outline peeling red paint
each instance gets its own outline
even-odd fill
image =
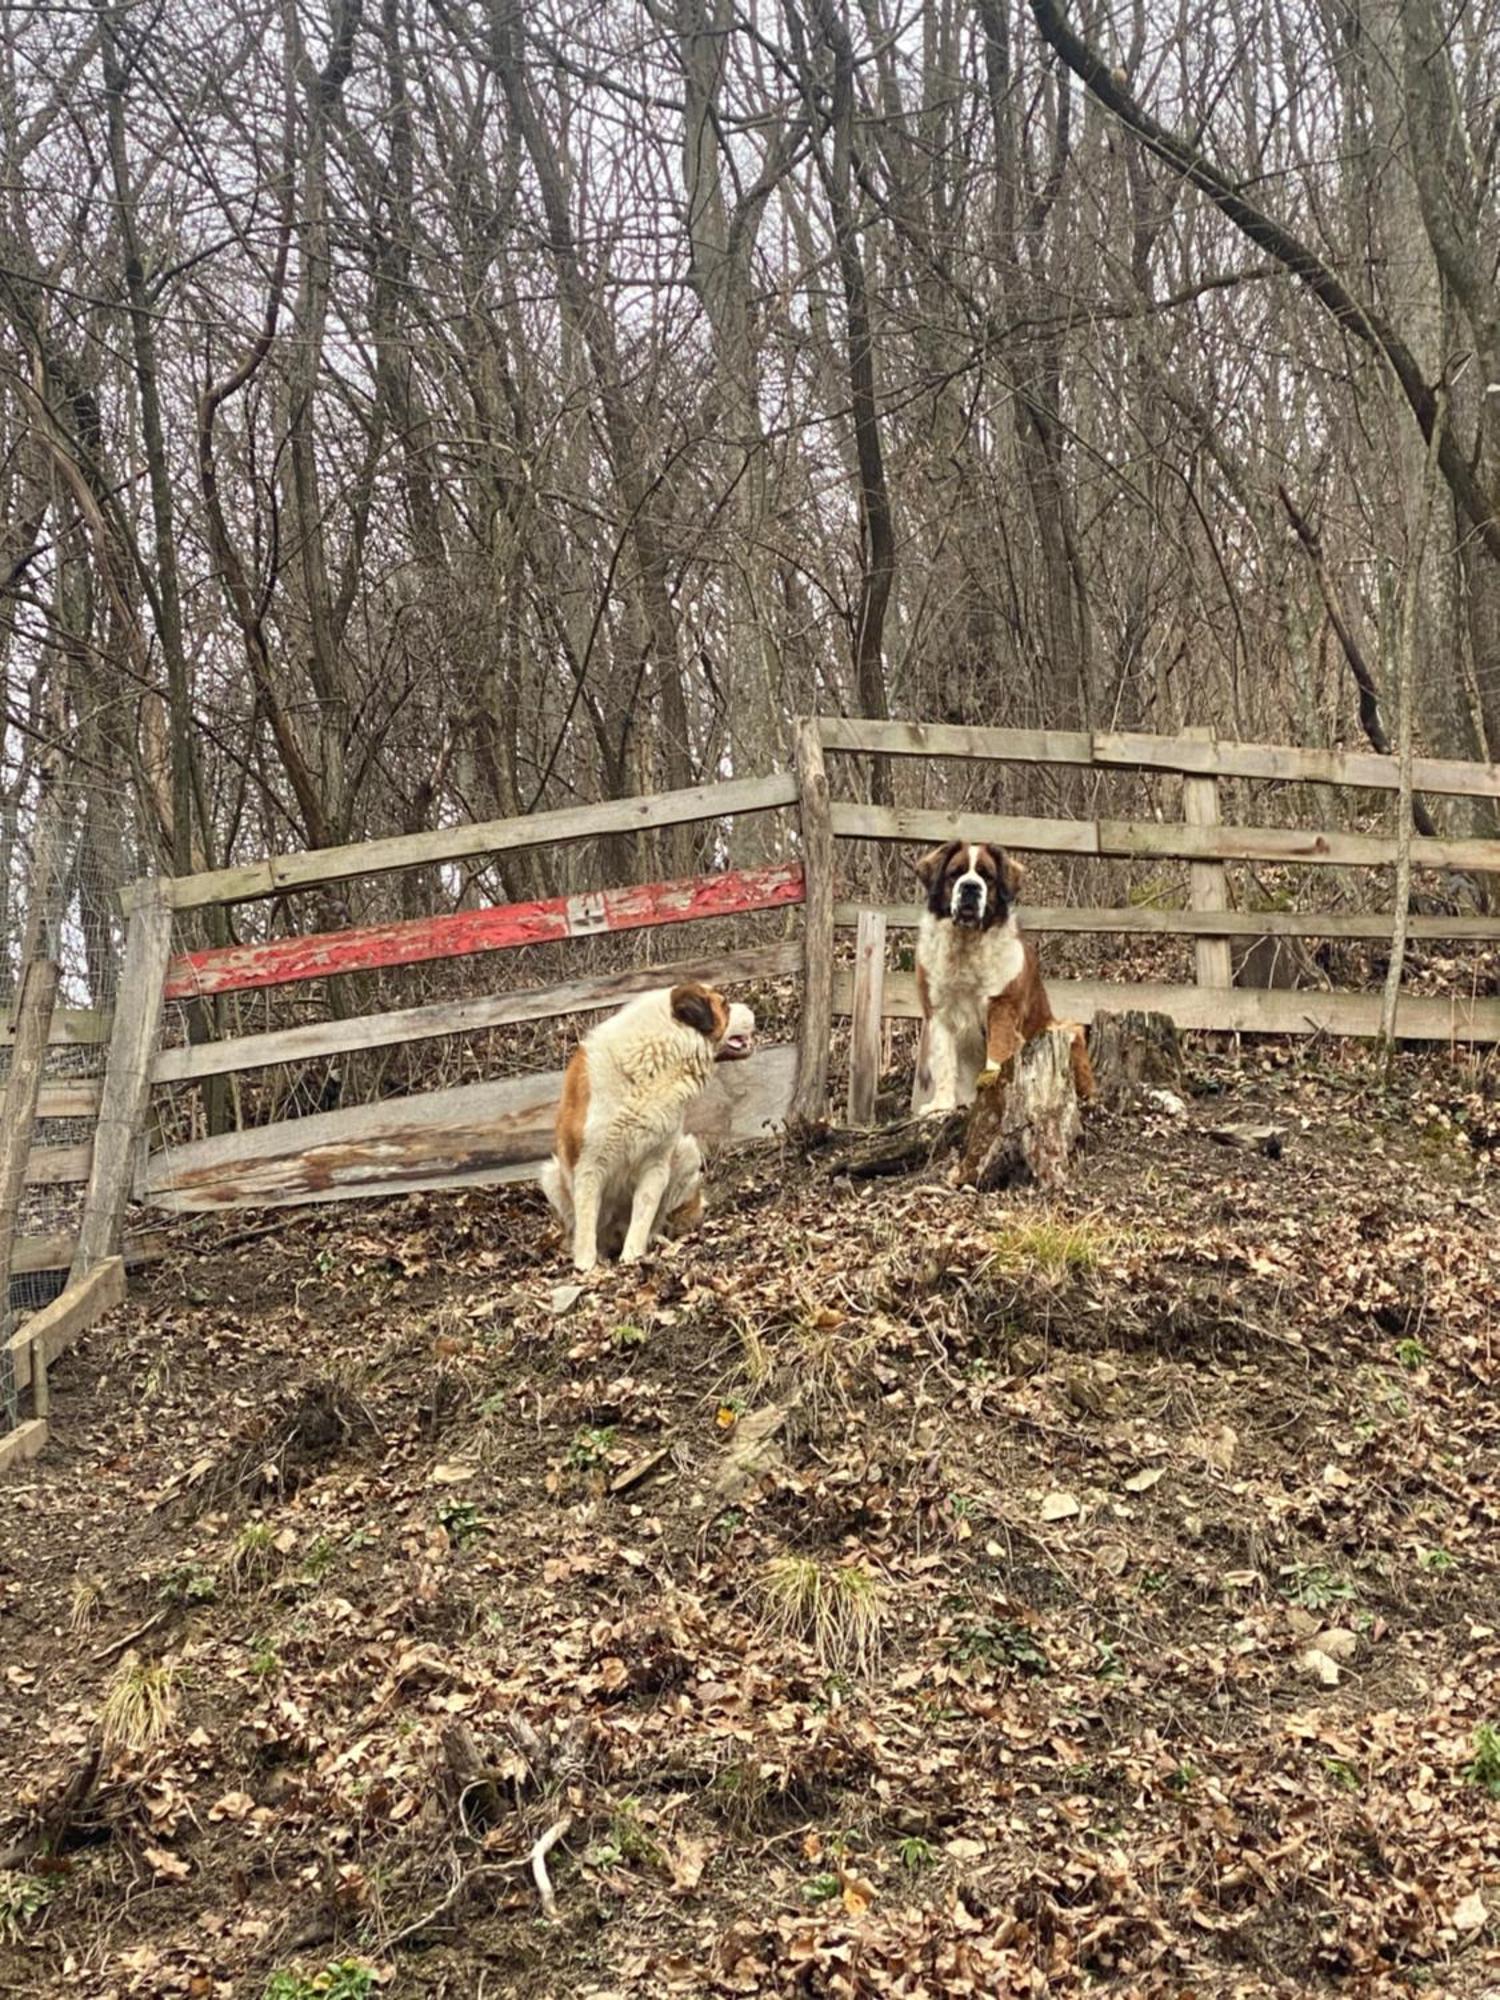
[[[659,883],[456,913],[448,916],[279,940],[265,944],[212,949],[174,957],[168,968],[165,996],[172,1000],[308,981],[336,974],[416,963],[612,931],[622,931],[800,904],[805,899],[801,865],[776,864],[669,883]]]

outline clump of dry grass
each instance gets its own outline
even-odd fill
[[[76,1635],[81,1635],[93,1627],[103,1603],[104,1591],[98,1579],[87,1576],[75,1577],[71,1588],[69,1611],[69,1630]]]
[[[1090,1272],[1126,1247],[1130,1239],[1095,1216],[1070,1221],[1050,1213],[1008,1216],[995,1233],[991,1264],[996,1270],[1015,1275],[1035,1274],[1054,1280]]]
[[[111,1679],[101,1710],[101,1731],[105,1751],[139,1755],[163,1740],[170,1732],[176,1720],[180,1677],[176,1668],[168,1664],[144,1663],[135,1651],[125,1653]]]
[[[276,1534],[269,1523],[251,1520],[245,1523],[239,1531],[229,1557],[229,1572],[232,1588],[238,1596],[265,1586],[280,1564],[280,1554],[276,1547]]]
[[[812,1558],[787,1554],[770,1559],[759,1578],[764,1628],[771,1637],[809,1643],[825,1667],[835,1671],[870,1672],[879,1660],[887,1594],[884,1586],[862,1561],[826,1565]]]

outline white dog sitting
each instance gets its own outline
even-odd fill
[[[555,1128],[555,1149],[541,1176],[542,1191],[572,1239],[573,1262],[579,1273],[593,1269],[600,1255],[618,1254],[622,1262],[639,1261],[654,1234],[679,1234],[701,1215],[701,1152],[695,1139],[683,1132],[686,1111],[708,1082],[715,1061],[746,1058],[753,1050],[755,1019],[751,1010],[694,981],[639,996],[587,1035],[567,1065]]]

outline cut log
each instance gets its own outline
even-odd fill
[[[1052,1027],[1030,1041],[998,1071],[982,1073],[965,1136],[962,1158],[954,1176],[956,1185],[971,1185],[983,1191],[1029,1183],[1055,1189],[1065,1181],[1068,1159],[1081,1133],[1081,1116],[1073,1069],[1073,1033],[1065,1027]]]
[[[1089,1049],[1100,1102],[1113,1108],[1132,1101],[1147,1088],[1180,1088],[1182,1073],[1182,1056],[1176,1025],[1167,1014],[1130,1010],[1120,1014],[1096,1013],[1089,1039]]]
[[[961,1109],[939,1116],[910,1118],[868,1133],[842,1134],[819,1150],[820,1162],[828,1172],[857,1180],[892,1177],[931,1166],[935,1159],[959,1143],[969,1115]]]

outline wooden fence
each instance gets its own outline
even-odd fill
[[[993,841],[1019,853],[1085,858],[1183,861],[1188,864],[1187,908],[1024,908],[1023,921],[1032,932],[1175,935],[1195,940],[1194,984],[1115,983],[1048,976],[1049,992],[1059,1016],[1088,1022],[1097,1011],[1128,1006],[1160,1009],[1186,1029],[1289,1034],[1376,1035],[1381,996],[1374,992],[1257,989],[1233,984],[1232,942],[1280,936],[1385,940],[1392,933],[1392,913],[1236,910],[1230,907],[1227,862],[1395,870],[1395,837],[1335,830],[1229,825],[1220,819],[1221,778],[1394,792],[1400,784],[1394,760],[1370,754],[1222,742],[1203,730],[1172,739],[1131,733],[1039,731],[823,718],[805,729],[802,751],[803,813],[821,817],[821,847],[850,839],[930,845],[955,837]],[[1065,820],[871,805],[832,797],[824,762],[833,752],[1170,774],[1182,777],[1182,821],[1175,823],[1110,818]],[[836,1013],[853,1016],[847,1117],[863,1125],[873,1116],[883,1021],[919,1016],[914,976],[886,971],[887,930],[916,928],[922,912],[915,902],[879,909],[810,895],[806,923],[805,1037],[797,1107],[808,1112],[827,1097],[826,1024]],[[1406,995],[1400,1002],[1396,1033],[1403,1039],[1455,1042],[1500,1041],[1500,1000],[1458,995],[1441,998]],[[1418,792],[1481,799],[1500,798],[1500,766],[1418,757],[1412,780]],[[1411,843],[1414,869],[1500,872],[1500,841],[1416,838]],[[1500,939],[1500,917],[1412,916],[1409,937],[1478,941]],[[855,965],[847,971],[836,964],[833,938],[840,927],[858,927]]]
[[[1033,932],[1181,936],[1194,941],[1193,983],[1131,985],[1050,977],[1057,1011],[1087,1021],[1101,1007],[1155,1006],[1188,1028],[1280,1033],[1375,1034],[1381,1005],[1375,992],[1263,991],[1233,984],[1233,941],[1283,936],[1381,940],[1392,928],[1388,913],[1233,909],[1227,868],[1236,862],[1392,870],[1396,841],[1387,834],[1225,824],[1221,779],[1395,792],[1395,763],[1374,755],[1219,742],[1203,731],[1179,738],[816,719],[799,724],[792,772],[263,860],[206,874],[137,883],[129,894],[126,956],[113,1020],[60,1011],[52,1017],[52,1043],[109,1041],[104,1083],[45,1083],[43,1115],[95,1117],[92,1143],[32,1148],[25,1174],[31,1186],[87,1180],[78,1239],[21,1239],[15,1270],[39,1270],[69,1258],[89,1314],[114,1300],[120,1235],[131,1198],[171,1211],[295,1203],[531,1178],[547,1153],[558,1075],[525,1076],[389,1099],[146,1152],[151,1091],[222,1075],[605,1008],[638,991],[693,975],[725,983],[800,978],[798,1046],[767,1049],[718,1073],[695,1118],[708,1139],[750,1138],[794,1116],[826,1116],[833,1019],[850,1017],[849,1120],[872,1119],[885,1023],[917,1015],[913,976],[886,968],[888,935],[919,922],[917,901],[878,907],[840,896],[838,854],[850,840],[925,845],[956,836],[994,840],[1019,853],[1186,863],[1187,907],[1028,907],[1024,920]],[[760,868],[173,956],[173,915],[393,871],[634,831],[789,809],[798,815],[798,854]],[[163,1002],[317,982],[337,974],[509,951],[522,945],[802,907],[801,937],[650,967],[163,1048]],[[854,758],[943,758],[1178,776],[1181,820],[1045,818],[868,804],[830,784]],[[1404,1039],[1500,1041],[1500,999],[1403,997],[1397,1023]],[[1426,794],[1500,799],[1500,769],[1487,765],[1418,758],[1413,781]],[[1500,841],[1414,839],[1417,869],[1500,871]],[[1414,938],[1500,940],[1500,918],[1416,915]],[[21,1328],[24,1374],[80,1321],[77,1294],[58,1302],[64,1333],[50,1321]],[[837,950],[839,934],[854,932],[852,957]]]

